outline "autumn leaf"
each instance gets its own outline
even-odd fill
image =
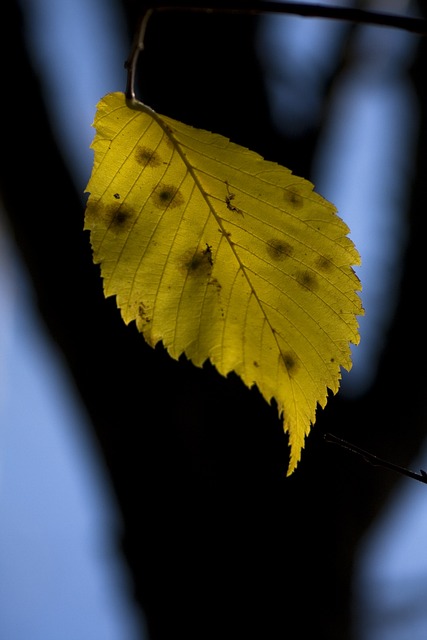
[[[161,341],[174,359],[184,355],[200,367],[208,358],[223,376],[234,370],[248,387],[256,385],[267,402],[275,401],[291,446],[288,475],[294,471],[319,406],[325,407],[329,391],[338,392],[342,368],[351,369],[350,343],[359,343],[357,315],[364,314],[359,295],[360,283],[352,267],[361,263],[359,255],[348,235],[349,229],[336,213],[335,207],[313,191],[313,184],[221,136],[195,128],[156,113],[140,102],[128,106],[123,93],[112,93],[100,101],[95,118],[94,167],[89,181],[85,225],[90,234],[94,263],[100,263],[105,296],[115,295],[125,323],[134,322],[152,347]]]

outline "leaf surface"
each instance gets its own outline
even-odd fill
[[[275,400],[289,437],[290,453],[288,476],[296,468],[306,438],[315,419],[317,406],[326,406],[328,391],[338,392],[342,368],[351,369],[350,343],[359,343],[357,315],[364,314],[358,292],[362,288],[352,266],[360,264],[359,254],[348,236],[349,230],[332,205],[313,191],[313,184],[221,136],[195,128],[156,113],[141,103],[128,107],[123,93],[112,93],[100,100],[95,118],[94,167],[87,188],[89,194],[84,223],[90,234],[94,263],[100,263],[105,296],[115,295],[125,323],[134,322],[152,347],[161,340],[173,359],[184,355],[200,367],[208,358],[223,376],[234,370],[248,387],[256,384],[267,403]]]

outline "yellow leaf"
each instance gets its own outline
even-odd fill
[[[134,321],[150,346],[162,341],[172,358],[184,354],[198,367],[209,359],[223,376],[234,370],[249,388],[255,383],[268,403],[275,399],[291,448],[288,475],[295,469],[311,425],[315,422],[316,406],[326,406],[328,390],[338,392],[341,367],[351,368],[350,343],[359,343],[357,316],[363,314],[359,293],[361,285],[351,266],[361,263],[357,251],[348,236],[349,229],[336,213],[335,207],[313,191],[313,184],[221,136],[189,126],[156,113],[141,103],[128,107],[123,93],[110,94],[100,101],[95,118],[94,167],[87,188],[89,195],[84,228],[90,230],[94,263],[100,263],[105,295],[115,295],[125,323]]]

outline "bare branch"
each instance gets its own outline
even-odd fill
[[[357,9],[303,3],[250,0],[234,5],[226,0],[219,0],[213,4],[198,6],[190,3],[172,2],[165,4],[159,3],[150,8],[158,12],[168,12],[172,11],[187,12],[222,13],[256,15],[267,13],[290,14],[306,17],[350,21],[355,23],[376,25],[401,29],[420,35],[427,35],[427,21],[423,19]]]
[[[155,6],[147,6],[138,27],[130,54],[124,65],[128,72],[127,79],[126,97],[130,107],[135,106],[136,101],[135,90],[135,77],[137,64],[140,52],[143,50],[145,33],[149,19],[154,12],[184,12],[221,13],[247,15],[257,15],[270,13],[298,15],[302,17],[321,18],[353,22],[401,29],[420,35],[427,35],[427,20],[348,8],[326,6],[318,4],[308,4],[302,3],[249,0],[234,6],[226,0],[218,0],[214,5],[197,6],[180,2],[164,4],[159,3]]]
[[[417,473],[380,458],[360,448],[355,445],[337,437],[327,432],[324,436],[325,442],[336,444],[362,457],[365,461],[374,466],[379,466],[393,471],[421,482],[427,484],[427,474],[424,470],[420,470],[420,473]]]

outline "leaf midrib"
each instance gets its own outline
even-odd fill
[[[180,143],[168,126],[158,114],[149,107],[141,103],[142,110],[152,117],[173,145],[194,181],[209,209],[216,221],[246,280],[250,289],[256,300],[259,308],[269,327],[275,341],[279,355],[283,361],[282,353],[276,337],[276,332],[271,324],[270,320],[264,309],[263,305],[248,275],[246,268],[240,259],[233,245],[230,241],[226,230],[221,219],[216,212],[209,199],[209,195],[204,189],[191,164],[182,150]]]

